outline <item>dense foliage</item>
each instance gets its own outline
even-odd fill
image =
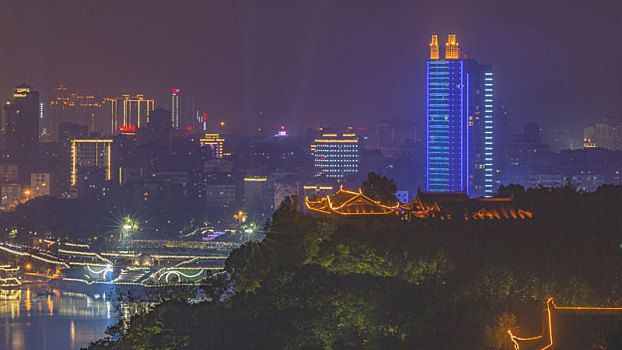
[[[370,198],[381,202],[386,205],[394,205],[397,201],[395,194],[398,190],[397,186],[393,180],[381,175],[377,174],[374,171],[367,174],[367,180],[362,182],[361,189],[363,194]]]
[[[150,312],[132,318],[129,328],[113,346],[120,349],[481,349],[511,349],[506,332],[509,327],[529,336],[541,331],[541,310],[547,297],[555,297],[558,305],[622,305],[621,261],[622,257],[622,216],[618,205],[622,200],[622,187],[605,186],[593,193],[580,193],[572,188],[526,190],[518,186],[500,187],[500,195],[513,195],[519,206],[534,212],[533,220],[483,221],[429,221],[406,222],[396,216],[355,218],[318,217],[301,211],[297,198],[287,199],[266,226],[266,238],[260,242],[249,242],[233,252],[227,260],[226,268],[233,278],[221,287],[221,291],[236,288],[238,292],[222,301],[205,302],[193,305],[177,300],[165,302]],[[611,335],[608,344],[619,344],[619,335]]]

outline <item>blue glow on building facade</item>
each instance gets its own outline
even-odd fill
[[[494,191],[493,153],[494,143],[493,124],[494,120],[493,105],[493,76],[492,67],[461,56],[454,36],[450,35],[446,47],[445,59],[439,59],[437,39],[434,35],[431,44],[431,54],[426,66],[426,105],[427,121],[426,125],[427,157],[426,177],[427,191],[436,192],[465,192],[471,196],[491,196]]]

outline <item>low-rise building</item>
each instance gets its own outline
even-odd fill
[[[31,173],[30,190],[31,191],[30,196],[33,197],[50,196],[51,178],[51,173]]]
[[[22,187],[19,183],[13,182],[9,182],[11,183],[6,183],[0,184],[0,207],[5,208],[13,206],[19,203],[25,197],[22,191]]]

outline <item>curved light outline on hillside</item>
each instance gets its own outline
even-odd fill
[[[106,273],[112,273],[113,270],[112,265],[109,264],[107,265],[99,271],[95,271],[88,265],[86,265],[87,269],[92,273],[97,275],[102,274],[101,278],[105,279],[106,275]]]
[[[204,270],[200,270],[197,274],[193,275],[187,275],[182,272],[175,270],[170,270],[163,272],[158,279],[158,281],[160,281],[162,277],[166,276],[165,281],[167,283],[169,283],[169,276],[172,274],[176,275],[180,280],[181,282],[181,276],[183,276],[187,278],[193,278],[198,276],[204,272]]]

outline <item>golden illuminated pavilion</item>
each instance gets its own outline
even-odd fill
[[[510,330],[507,331],[515,350],[526,350],[563,349],[574,350],[595,349],[594,345],[603,343],[606,336],[619,332],[619,327],[622,321],[622,308],[592,307],[557,307],[551,297],[546,304],[546,308],[543,312],[542,334],[532,337],[519,337]]]
[[[344,190],[341,186],[339,191],[332,195],[326,196],[314,201],[310,200],[306,196],[305,201],[306,207],[310,210],[327,214],[350,215],[384,215],[396,213],[399,208],[399,202],[392,206],[384,205],[377,201],[375,201],[362,194],[359,188],[358,192]]]
[[[401,205],[401,209],[407,212],[409,216],[425,219],[436,218],[442,220],[462,219],[465,220],[490,220],[513,219],[525,219],[532,218],[532,213],[516,207],[512,198],[469,198],[465,192],[423,192],[419,191],[415,199],[411,202]]]

